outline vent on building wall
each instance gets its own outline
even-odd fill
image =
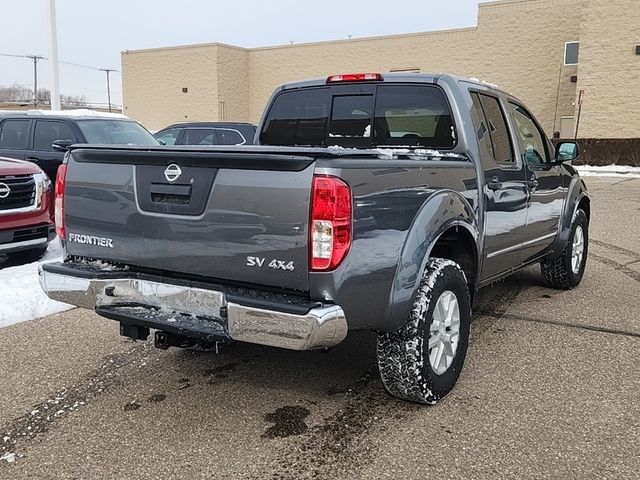
[[[640,45],[637,45],[635,49],[636,55],[640,55]]]
[[[183,87],[182,89],[182,93],[188,93],[188,89],[187,87]]]
[[[571,83],[577,83],[578,79],[578,76],[576,75],[572,75],[570,79]]]

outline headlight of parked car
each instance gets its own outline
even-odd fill
[[[52,182],[46,174],[42,173],[38,173],[34,175],[34,179],[36,184],[36,199],[38,209],[42,204],[43,196],[52,190]]]

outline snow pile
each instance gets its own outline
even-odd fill
[[[581,176],[587,177],[588,176],[604,176],[615,177],[636,178],[640,178],[640,167],[635,167],[620,165],[611,165],[607,166],[574,166]]]
[[[51,300],[46,295],[40,288],[38,277],[38,264],[59,260],[61,256],[61,248],[57,239],[51,243],[47,252],[41,261],[19,266],[0,268],[0,328],[17,323],[38,318],[73,308],[72,306]]]

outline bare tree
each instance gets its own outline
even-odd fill
[[[33,89],[20,84],[14,84],[7,87],[0,86],[0,102],[16,102],[25,103],[33,101]],[[77,95],[73,96],[69,95],[61,95],[61,102],[63,106],[84,107],[88,105],[88,98],[84,95]],[[38,102],[50,104],[51,96],[50,90],[43,88],[39,88],[37,98]]]

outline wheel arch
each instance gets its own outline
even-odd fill
[[[433,256],[452,260],[460,264],[465,274],[471,293],[475,290],[479,276],[479,252],[478,248],[479,234],[478,223],[474,210],[465,198],[453,191],[443,191],[431,198],[425,203],[416,216],[405,241],[396,270],[390,294],[390,314],[386,331],[393,331],[401,327],[408,317],[427,262]]]
[[[588,222],[590,222],[591,216],[591,201],[587,191],[586,183],[579,177],[575,176],[571,180],[560,222],[558,234],[555,242],[551,248],[551,258],[555,258],[562,253],[569,238],[572,224],[578,210],[582,209],[585,213]]]

